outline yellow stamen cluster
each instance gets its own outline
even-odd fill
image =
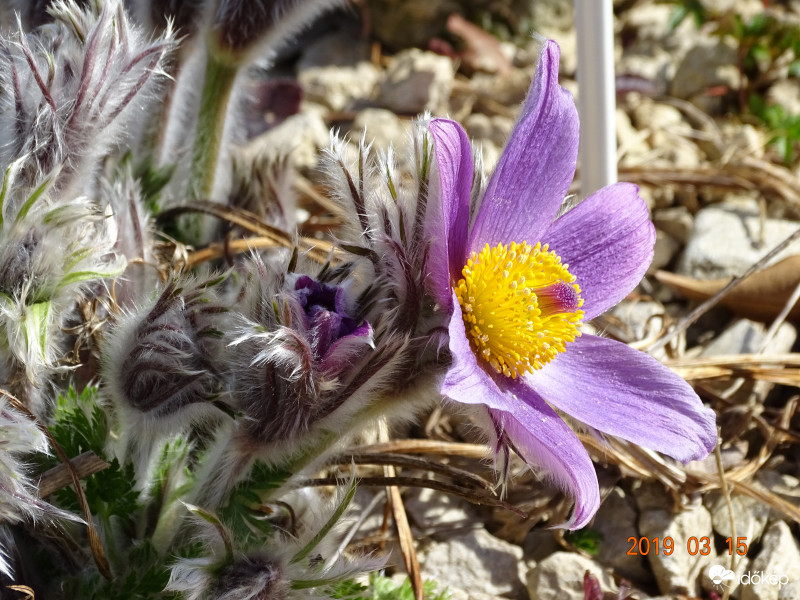
[[[492,248],[487,244],[478,256],[474,251],[462,271],[463,278],[455,285],[455,292],[461,307],[466,330],[473,351],[487,362],[496,371],[514,379],[521,374],[539,369],[549,362],[580,334],[579,329],[584,312],[577,309],[583,304],[579,287],[558,255],[539,243],[532,247],[527,242],[506,244],[499,244]]]

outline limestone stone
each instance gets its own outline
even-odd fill
[[[586,570],[597,578],[605,592],[613,589],[613,577],[595,561],[575,553],[565,552],[556,552],[543,560],[527,574],[527,584],[530,600],[584,600],[583,579]]]
[[[739,83],[739,72],[736,66],[737,62],[737,49],[733,44],[713,39],[709,39],[697,44],[688,51],[678,66],[671,84],[671,94],[677,97],[690,100],[699,95],[703,94],[708,88],[720,86],[724,86],[730,89],[736,89]]]
[[[676,514],[665,508],[654,508],[642,511],[639,520],[639,534],[650,539],[657,537],[661,540],[667,537],[672,538],[675,550],[670,554],[649,552],[647,558],[652,568],[659,589],[663,594],[680,593],[699,597],[702,570],[708,565],[716,561],[711,515],[701,503],[697,501]],[[709,554],[704,555],[698,553],[692,557],[687,548],[690,538],[695,538],[700,546],[702,538],[707,538]]]
[[[376,67],[367,61],[362,61],[352,65],[337,66],[339,65],[310,67],[299,72],[298,79],[308,99],[312,101],[323,105],[336,112],[353,109],[360,103],[365,103],[375,96],[380,79],[380,73]]]
[[[782,521],[777,521],[769,526],[761,541],[762,545],[761,551],[751,563],[748,572],[743,576],[747,578],[742,580],[742,587],[741,600],[779,600],[781,587],[786,584],[800,580],[800,550],[788,525]],[[758,581],[754,578],[760,574]]]
[[[759,210],[757,201],[746,200],[741,202],[728,202],[718,205],[704,208],[696,214],[693,230],[677,269],[679,273],[702,279],[711,279],[739,275],[771,250],[776,243],[794,233],[797,227],[796,222],[780,219],[766,219],[763,224],[763,244]],[[800,241],[790,246],[776,258],[775,262],[792,254],[800,253]]]
[[[645,557],[641,555],[628,555],[629,544],[627,540],[631,537],[638,537],[638,531],[636,526],[637,514],[633,501],[619,488],[614,488],[605,498],[599,509],[594,521],[593,529],[602,534],[603,538],[600,544],[596,560],[626,578],[638,581],[647,581],[650,577]]]
[[[478,593],[525,600],[526,594],[520,571],[521,567],[522,551],[520,547],[494,537],[483,528],[479,527],[459,535],[449,536],[445,542],[432,542],[429,547],[418,550],[423,577],[433,579],[443,586],[450,586]]]
[[[427,110],[435,114],[447,114],[449,99],[454,80],[454,65],[449,58],[414,48],[398,53],[393,59],[387,69],[378,96],[378,104],[398,114],[415,115]]]

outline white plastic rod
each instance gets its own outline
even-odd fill
[[[581,197],[586,197],[599,189],[617,181],[615,114],[615,84],[612,0],[575,0],[578,64],[577,68],[578,86],[578,107],[580,118],[580,169]]]

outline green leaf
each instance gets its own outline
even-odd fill
[[[414,595],[412,586],[408,577],[401,585],[390,579],[381,575],[374,573],[370,575],[370,600],[414,600]],[[437,592],[438,586],[436,582],[427,579],[423,584],[424,597],[428,600],[450,600],[450,592],[445,588],[442,592]]]
[[[690,13],[689,7],[685,4],[674,7],[669,17],[668,22],[668,27],[671,32],[675,30],[685,19]]]
[[[92,514],[105,517],[115,516],[125,519],[130,519],[139,507],[139,492],[134,489],[136,482],[135,474],[132,464],[122,466],[116,458],[110,460],[105,455],[105,447],[109,433],[105,413],[97,401],[97,389],[91,386],[86,388],[79,395],[71,386],[66,393],[59,396],[50,431],[57,442],[71,458],[84,452],[91,451],[109,461],[109,467],[83,480],[85,494]],[[55,494],[56,503],[60,506],[75,511],[81,510],[73,488],[65,488]]]
[[[294,564],[305,558],[324,538],[339,521],[355,495],[356,487],[356,480],[354,475],[349,482],[342,500],[336,508],[330,518],[309,543],[305,546],[291,559],[290,564]]]
[[[603,534],[593,529],[585,528],[575,531],[565,533],[565,539],[578,548],[583,550],[592,556],[598,555],[600,545],[604,539]]]
[[[23,163],[28,156],[27,153],[13,162],[6,168],[3,180],[2,186],[0,189],[0,226],[4,225],[3,207],[4,209],[5,200],[9,187],[16,174]]]
[[[47,340],[50,303],[48,300],[43,302],[37,302],[29,306],[23,317],[22,329],[24,336],[26,347],[41,360],[46,360],[47,356]]]
[[[50,186],[53,180],[60,170],[60,168],[46,178],[44,180],[40,185],[36,187],[32,193],[20,209],[16,217],[15,222],[18,223],[22,221],[36,202]]]
[[[367,600],[369,596],[364,593],[369,590],[368,586],[362,584],[352,579],[347,579],[331,586],[327,591],[328,595],[335,600]]]
[[[274,528],[263,509],[264,498],[272,491],[276,490],[288,480],[291,475],[289,471],[267,465],[258,460],[253,466],[248,479],[238,484],[231,493],[228,504],[223,507],[219,514],[220,518],[230,530],[233,538],[241,545],[246,545],[252,541],[262,541],[273,533]]]

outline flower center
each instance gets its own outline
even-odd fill
[[[580,334],[579,329],[584,312],[578,308],[583,304],[579,287],[558,255],[539,243],[532,247],[527,242],[507,245],[499,244],[492,248],[487,244],[479,255],[473,252],[462,271],[463,278],[455,285],[455,292],[462,310],[463,318],[472,350],[486,361],[496,372],[515,379],[519,375],[539,369],[549,362]]]

